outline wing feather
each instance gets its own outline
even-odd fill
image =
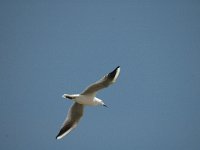
[[[107,87],[115,82],[119,75],[120,71],[120,67],[119,66],[116,68],[111,72],[106,75],[98,81],[88,86],[81,94],[82,95],[96,94],[96,92],[102,89]]]
[[[62,138],[73,130],[77,125],[81,118],[83,114],[84,106],[78,103],[74,102],[70,108],[66,119],[63,124],[57,136],[56,135],[56,139],[60,139]]]

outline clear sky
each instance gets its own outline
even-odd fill
[[[0,5],[0,134],[0,150],[46,150],[69,149],[78,150],[82,149],[109,150],[113,149],[118,150],[126,149],[133,150],[200,150],[200,145],[200,25],[200,1],[196,0],[151,1],[137,0],[94,1],[78,0],[51,0],[47,1],[39,0],[26,1],[22,0],[17,1],[1,0]],[[121,73],[116,84],[97,94],[108,105],[109,109],[102,107],[86,107],[84,115],[77,128],[62,140],[55,140],[56,136],[72,102],[62,99],[62,93],[79,93],[89,84],[95,81],[119,65],[121,66]]]

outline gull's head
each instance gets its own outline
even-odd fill
[[[99,106],[109,107],[100,99],[95,97],[94,102],[95,100],[95,105],[101,105]]]
[[[101,100],[99,104],[102,106],[109,108],[108,107],[102,100]]]

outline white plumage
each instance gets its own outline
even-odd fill
[[[120,71],[120,67],[119,66],[116,68],[111,72],[106,75],[98,81],[94,83],[89,86],[80,94],[65,94],[64,93],[63,98],[67,98],[73,100],[74,102],[70,108],[66,119],[63,124],[60,130],[60,131],[56,137],[56,139],[60,139],[62,138],[73,130],[77,125],[83,114],[84,106],[84,105],[95,106],[99,105],[106,106],[102,100],[96,97],[95,97],[97,92],[102,89],[107,87],[115,82],[119,75]]]

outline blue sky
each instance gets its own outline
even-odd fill
[[[163,150],[189,150],[200,150],[200,144],[200,55],[200,2],[195,0],[173,1],[96,1],[53,1],[7,1],[1,0],[0,5],[0,106],[0,149],[32,150],[39,149],[85,149],[108,150],[112,149]],[[98,97],[104,100],[110,109],[99,107],[86,107],[84,115],[77,128],[62,140],[55,140],[56,136],[72,102],[61,98],[63,93],[79,93],[89,84],[95,81],[119,65],[121,66],[121,73],[116,84],[98,93]]]

